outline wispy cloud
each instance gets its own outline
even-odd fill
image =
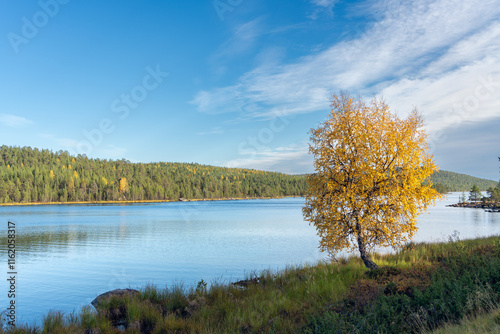
[[[21,128],[35,123],[27,118],[9,114],[0,114],[0,123],[4,125],[5,126],[15,128]]]
[[[234,28],[231,37],[225,42],[220,46],[218,50],[214,56],[216,58],[222,58],[231,57],[240,54],[244,53],[254,46],[257,38],[264,32],[262,16],[258,18],[250,21],[239,25]]]
[[[110,144],[102,144],[94,147],[90,157],[96,158],[111,159],[120,159],[124,158],[127,151],[127,149],[125,148]],[[55,135],[43,133],[38,135],[43,138],[48,139],[55,143],[59,147],[64,150],[67,150],[70,154],[74,155],[78,155],[81,150],[80,146],[81,142],[77,140],[71,138],[59,137]]]
[[[96,157],[97,156],[109,159],[120,159],[124,158],[127,151],[127,149],[122,147],[119,147],[115,145],[107,144],[108,145],[103,145],[100,147],[95,148],[96,153]]]
[[[375,7],[384,6],[380,19],[355,39],[338,43],[321,52],[307,56],[294,63],[282,64],[271,69],[267,67],[257,67],[240,77],[235,85],[199,92],[192,102],[197,105],[199,111],[207,113],[238,112],[250,117],[268,117],[279,109],[289,114],[306,113],[329,108],[329,94],[341,88],[369,96],[383,93],[387,100],[403,110],[409,110],[416,104],[430,115],[451,107],[460,95],[477,87],[478,77],[495,76],[500,66],[497,56],[500,43],[498,36],[498,17],[500,13],[500,0],[483,2],[442,0],[438,1],[424,0],[417,3],[390,0],[382,2],[372,2]],[[486,118],[499,110],[491,108],[497,103],[494,99],[475,112],[477,117]],[[442,117],[427,117],[429,122],[442,123]]]
[[[445,131],[446,139],[437,148],[435,152],[437,163],[444,169],[468,174],[474,176],[488,178],[494,180],[499,180],[498,157],[500,154],[500,148],[498,144],[500,141],[500,112],[497,117],[484,121],[470,121],[461,123],[456,126]]]
[[[48,139],[53,142],[61,149],[66,150],[71,154],[76,155],[78,151],[78,146],[80,142],[74,139],[57,136],[53,134],[41,133],[39,134],[38,134],[41,138]]]
[[[312,163],[312,158],[308,152],[308,147],[306,144],[298,145],[293,144],[288,146],[280,147],[273,149],[268,149],[258,152],[251,157],[236,159],[227,161],[222,165],[233,168],[247,168],[271,171],[278,171],[286,173],[303,173],[310,172]]]
[[[55,135],[45,134],[41,134],[40,136],[51,140],[66,150],[70,151],[72,154],[76,154],[79,142],[76,140],[70,138],[66,138],[56,137]]]
[[[311,0],[310,2],[314,5],[314,9],[313,13],[308,17],[312,19],[317,19],[318,15],[322,12],[324,12],[328,14],[328,15],[332,15],[333,13],[333,9],[338,0]]]
[[[210,58],[210,62],[214,70],[216,77],[220,77],[227,73],[227,63],[237,57],[250,51],[256,47],[258,38],[261,35],[265,32],[263,25],[263,19],[261,17],[255,19],[236,26],[233,28],[231,36],[226,40]]]
[[[324,8],[333,8],[336,2],[338,2],[338,0],[311,0],[311,3],[315,5],[316,6]]]
[[[209,131],[205,131],[197,133],[197,134],[202,136],[206,135],[219,134],[223,134],[224,132],[221,127],[216,127]]]

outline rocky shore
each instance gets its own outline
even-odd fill
[[[463,202],[465,203],[461,203],[446,205],[449,207],[473,208],[480,209],[484,209],[488,212],[500,212],[500,204],[498,203],[493,203],[473,202]]]

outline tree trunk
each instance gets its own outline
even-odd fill
[[[358,246],[361,258],[363,261],[366,267],[371,270],[378,269],[378,265],[373,262],[370,257],[367,251],[366,250],[366,245],[364,239],[360,230],[358,228],[358,237],[357,235],[358,242]]]

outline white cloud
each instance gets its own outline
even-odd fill
[[[403,117],[416,106],[422,113],[431,136],[431,146],[439,151],[443,161],[453,161],[449,155],[445,157],[443,148],[451,144],[446,140],[446,134],[459,129],[465,133],[477,131],[473,124],[486,124],[500,115],[500,0],[478,1],[456,0],[423,0],[416,2],[404,2],[397,0],[369,1],[370,8],[363,11],[378,19],[364,30],[357,32],[354,39],[344,40],[321,51],[316,50],[292,63],[277,62],[270,66],[263,63],[244,74],[232,85],[199,92],[193,102],[201,113],[235,112],[238,118],[270,118],[278,113],[283,116],[329,109],[329,95],[343,89],[368,97],[381,94],[395,112]],[[299,171],[307,153],[296,151],[291,152],[275,149],[262,152],[251,159],[247,156],[228,162],[231,166],[237,166],[273,170]],[[467,150],[472,151],[475,144],[473,135],[469,135],[471,142]],[[319,8],[330,3],[318,1],[314,4]],[[309,157],[309,169],[312,164]]]
[[[234,85],[197,93],[193,102],[202,113],[238,112],[250,117],[269,117],[278,109],[289,114],[296,114],[328,109],[329,103],[329,94],[340,89],[344,89],[370,96],[381,93],[403,110],[411,109],[414,104],[434,113],[444,108],[468,89],[475,89],[473,82],[489,74],[495,75],[500,63],[495,56],[500,44],[498,22],[494,22],[500,15],[500,1],[496,0],[487,2],[443,0],[439,1],[423,0],[417,3],[391,0],[372,3],[384,16],[355,39],[341,42],[321,52],[304,57],[295,63],[283,64],[272,68],[260,66],[242,75]],[[482,118],[490,117],[496,110],[490,108],[497,102],[493,100],[480,108],[475,115]],[[428,122],[443,122],[439,117],[430,117]]]
[[[311,2],[315,7],[313,14],[312,14],[308,17],[312,19],[317,19],[319,13],[322,12],[326,12],[327,14],[332,15],[333,13],[333,9],[338,0],[311,0]]]
[[[308,145],[291,145],[272,149],[268,148],[268,149],[255,152],[248,157],[227,161],[222,165],[232,168],[248,168],[260,170],[275,171],[294,174],[299,173],[308,173],[312,171],[312,157],[308,154]]]
[[[217,58],[228,58],[245,52],[252,48],[255,44],[256,40],[263,32],[262,22],[262,18],[258,18],[253,20],[237,26],[233,29],[233,33],[231,37],[225,42],[221,45],[219,49],[216,53],[214,57]]]
[[[239,86],[230,86],[228,87],[220,88],[210,92],[206,91],[200,91],[191,103],[196,105],[199,111],[210,114],[218,114],[231,112],[242,111],[245,105],[244,101],[238,98],[241,94]]]
[[[424,115],[431,138],[431,143],[435,146],[443,143],[442,134],[446,129],[453,128],[472,122],[485,122],[500,116],[500,62],[498,56],[500,52],[500,22],[495,22],[487,28],[455,44],[434,61],[423,68],[419,76],[413,79],[403,78],[386,87],[381,92],[391,107],[401,112],[409,111],[412,106],[416,106]]]
[[[125,158],[125,156],[127,149],[119,146],[108,144],[100,144],[102,145],[92,146],[90,151],[87,155],[92,158],[113,159],[113,160]],[[55,143],[60,149],[67,150],[71,155],[75,155],[82,154],[82,147],[86,148],[86,146],[82,146],[82,142],[71,138],[59,137],[52,134],[42,134],[44,133],[38,135],[43,138],[49,139]]]
[[[0,114],[0,123],[7,127],[20,128],[33,124],[35,123],[27,118],[9,114]]]
[[[500,141],[500,112],[498,117],[483,122],[477,121],[469,121],[458,124],[456,127],[446,129],[435,152],[437,164],[443,169],[495,180],[499,180],[499,169],[498,158],[500,155],[500,148],[498,144]]]
[[[311,3],[315,5],[320,7],[329,8],[333,7],[337,0],[311,0]]]
[[[52,134],[43,133],[37,134],[42,138],[48,139],[55,143],[59,148],[57,149],[67,150],[70,154],[75,155],[77,155],[78,149],[79,141],[69,138],[58,137]]]
[[[410,110],[412,106],[416,106],[423,113],[429,131],[440,131],[467,121],[484,121],[500,115],[500,63],[497,59],[488,57],[482,60],[435,77],[427,77],[415,79],[402,79],[382,90],[382,94],[392,108],[404,113]]]
[[[92,156],[100,157],[106,159],[112,159],[114,160],[121,159],[125,158],[125,155],[128,149],[109,144],[108,145],[104,145],[95,148],[95,154],[92,154]]]
[[[213,69],[212,70],[217,78],[224,76],[227,70],[227,62],[243,54],[250,52],[257,44],[258,37],[262,35],[265,31],[262,21],[262,18],[258,18],[239,25],[233,28],[231,36],[224,42],[210,58],[209,61]]]
[[[221,127],[216,127],[212,129],[212,130],[200,132],[196,134],[203,136],[206,135],[219,134],[223,134],[224,132]]]

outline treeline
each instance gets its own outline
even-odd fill
[[[115,201],[120,200],[176,200],[180,198],[193,199],[293,196],[304,195],[307,189],[306,175],[288,175],[280,173],[243,169],[216,167],[197,164],[160,162],[156,163],[134,163],[124,160],[91,159],[84,156],[72,156],[66,151],[53,152],[49,150],[26,147],[16,147],[0,146],[0,203]],[[441,192],[458,191],[468,191],[476,184],[481,191],[497,188],[497,182],[447,171],[439,171],[431,176],[434,188]]]
[[[494,188],[497,186],[498,182],[491,180],[479,178],[471,176],[464,174],[456,173],[442,170],[435,173],[431,176],[432,183],[434,188],[440,192],[445,192],[470,191],[473,186],[476,184],[480,191],[486,191],[489,187]]]
[[[243,169],[215,167],[197,164],[160,162],[156,163],[134,163],[124,160],[115,161],[111,160],[91,159],[84,156],[73,157],[66,151],[53,152],[49,150],[26,147],[16,147],[0,146],[0,203],[23,202],[63,202],[125,200],[160,200],[228,198],[233,197],[264,197],[304,195],[308,183],[305,177],[272,172]]]

